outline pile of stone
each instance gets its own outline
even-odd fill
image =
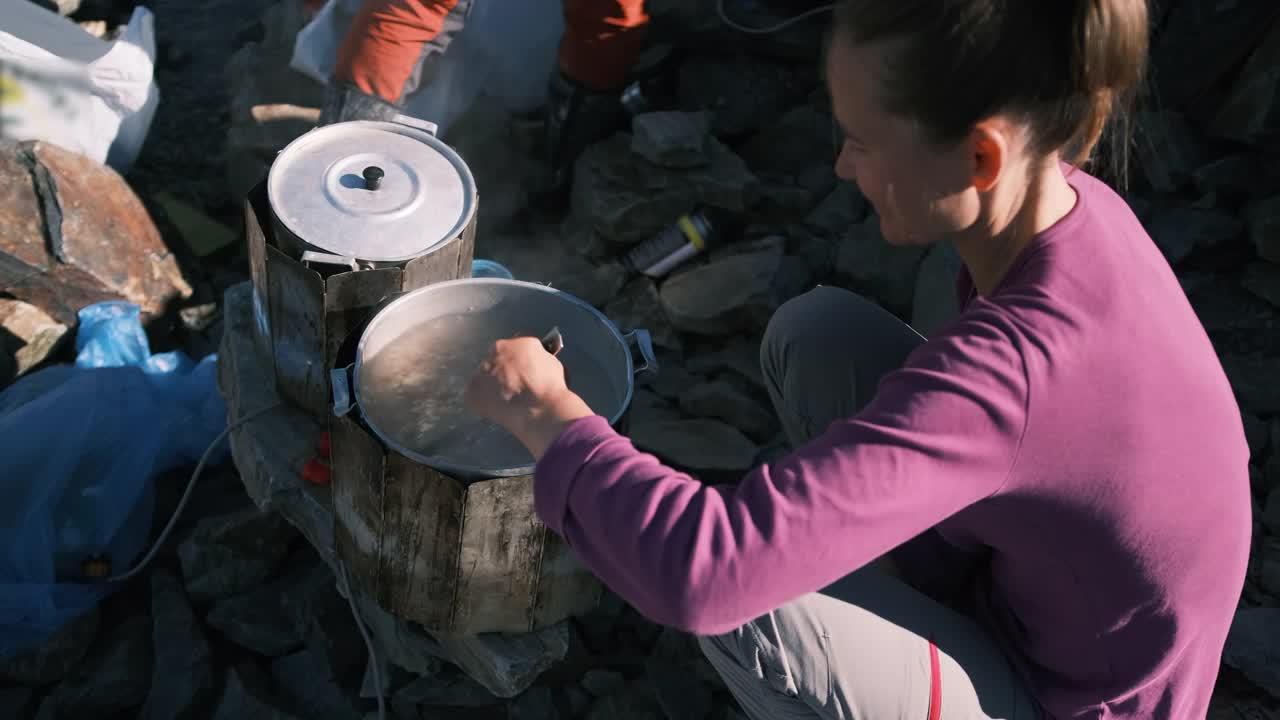
[[[637,117],[630,128],[588,149],[577,166],[570,213],[563,226],[510,230],[478,240],[481,253],[509,263],[520,277],[551,283],[592,302],[622,327],[651,330],[662,370],[643,379],[633,402],[629,433],[639,446],[708,481],[730,481],[787,450],[761,378],[758,355],[762,330],[778,305],[820,283],[851,287],[929,335],[957,312],[952,286],[960,263],[949,247],[895,248],[883,243],[872,207],[833,173],[836,134],[816,63],[822,28],[807,24],[767,38],[744,38],[725,31],[710,2],[653,1],[655,33],[689,49],[679,69],[675,105]],[[1271,718],[1280,686],[1280,437],[1280,171],[1280,11],[1271,0],[1166,0],[1157,3],[1152,95],[1137,120],[1134,166],[1126,196],[1177,273],[1221,358],[1242,409],[1255,501],[1254,552],[1210,718]],[[151,573],[29,655],[0,664],[0,716],[363,718],[373,707],[365,646],[328,567],[292,528],[249,504],[239,480],[229,472],[203,486],[184,528]],[[688,635],[654,626],[608,593],[598,610],[569,623],[567,652],[533,682],[501,696],[446,661],[409,669],[382,662],[392,717],[731,719],[741,716]],[[227,139],[229,176],[238,190],[260,179],[273,153],[315,121],[316,87],[293,83],[284,51],[301,21],[296,0],[283,0],[248,29],[228,70],[233,110],[214,133]],[[726,209],[746,221],[743,236],[656,281],[627,272],[619,257],[699,203]],[[27,367],[41,346],[56,344],[66,320],[55,305],[27,301],[39,314],[0,295],[0,319],[28,350],[14,364]],[[23,226],[31,262],[49,266],[56,249],[42,228]],[[0,216],[0,231],[29,222],[20,214]],[[482,186],[502,169],[476,165]],[[160,249],[154,277],[171,278]],[[23,156],[17,170],[29,179],[33,166]],[[44,203],[35,185],[28,203]]]

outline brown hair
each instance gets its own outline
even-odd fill
[[[860,45],[882,41],[894,43],[880,83],[889,111],[918,120],[935,141],[946,143],[961,140],[980,120],[1002,112],[1018,113],[1030,124],[1038,151],[1063,150],[1067,160],[1077,166],[1087,161],[1107,129],[1107,150],[1118,180],[1128,171],[1129,112],[1144,77],[1148,45],[1148,0],[845,0],[835,13],[835,37]]]

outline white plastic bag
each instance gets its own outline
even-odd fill
[[[474,0],[466,25],[453,40],[444,56],[437,60],[431,79],[403,100],[405,113],[438,124],[442,136],[456,119],[469,108],[482,91],[501,100],[511,112],[528,112],[543,103],[564,25],[562,0]],[[329,82],[340,45],[363,0],[329,0],[315,17],[298,35],[290,67],[321,82]]]
[[[107,42],[93,37],[73,22],[26,0],[0,0],[0,95],[0,136],[15,140],[44,140],[91,158],[126,173],[138,155],[160,99],[153,77],[156,52],[153,15],[146,8],[137,7],[116,42]]]

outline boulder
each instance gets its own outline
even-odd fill
[[[1280,263],[1280,195],[1276,195],[1249,206],[1244,213],[1249,229],[1250,237],[1259,257],[1273,263]]]
[[[81,662],[95,639],[99,630],[100,612],[95,606],[56,631],[39,646],[13,657],[0,661],[0,679],[28,687],[37,687],[59,681]]]
[[[677,97],[680,108],[686,110],[709,110],[712,114],[714,132],[721,137],[743,137],[759,130],[783,114],[805,95],[807,88],[817,83],[805,84],[805,80],[816,81],[817,66],[774,62],[754,54],[700,54],[689,57],[680,68]]]
[[[675,327],[681,331],[713,336],[723,336],[763,329],[780,302],[774,284],[783,266],[781,254],[774,252],[759,252],[731,256],[703,265],[671,278],[664,283],[660,293],[662,304]]]
[[[1231,627],[1223,654],[1224,663],[1238,670],[1252,681],[1275,697],[1280,699],[1280,643],[1275,642],[1280,636],[1280,608],[1263,608],[1249,608],[1238,610]]]
[[[1250,292],[1274,306],[1280,309],[1280,264],[1261,262],[1256,262],[1248,265],[1244,270],[1241,280],[1242,286]]]
[[[927,337],[931,336],[959,314],[960,308],[956,285],[963,263],[953,245],[948,242],[938,242],[931,246],[920,264],[913,295],[910,325],[918,332]]]
[[[745,471],[752,466],[759,448],[734,427],[717,420],[700,418],[691,420],[653,421],[633,424],[628,433],[636,446],[678,466],[692,470],[731,471]]]
[[[1183,260],[1196,249],[1212,247],[1240,235],[1245,225],[1232,213],[1213,208],[1173,207],[1155,211],[1147,229],[1153,239],[1171,263],[1177,263]]]
[[[142,704],[146,698],[152,681],[153,662],[151,618],[139,614],[128,619],[104,633],[79,667],[52,692],[52,697],[60,715],[67,717],[108,717]]]
[[[283,702],[270,691],[268,678],[251,662],[245,661],[228,671],[222,695],[216,707],[212,720],[244,720],[251,717],[257,720],[299,720],[299,716],[292,714],[286,710]]]
[[[591,227],[607,242],[622,250],[649,237],[673,223],[680,215],[698,204],[706,204],[741,213],[756,200],[758,181],[742,160],[718,140],[710,139],[708,143],[708,163],[701,167],[679,170],[658,166],[631,152],[632,135],[619,133],[586,149],[577,161],[571,193],[571,210],[578,222]]]
[[[661,167],[679,170],[706,166],[710,161],[711,123],[709,114],[702,112],[691,113],[677,112],[651,112],[638,115],[632,120],[632,151],[649,162]]]
[[[1162,193],[1175,192],[1187,183],[1195,170],[1204,164],[1205,153],[1186,118],[1178,112],[1164,110],[1142,112],[1137,118],[1135,138],[1137,159],[1142,172],[1151,188]]]
[[[58,323],[74,326],[78,309],[102,300],[125,300],[139,305],[146,316],[162,313],[172,301],[188,297],[193,293],[140,200],[121,176],[109,168],[57,146],[39,142],[0,142],[0,286],[9,296],[40,308]]]
[[[725,380],[717,380],[696,385],[680,397],[680,408],[690,415],[723,420],[739,429],[754,441],[765,442],[775,433],[775,423],[772,413],[750,396]]]
[[[925,247],[889,245],[881,235],[878,217],[873,215],[861,223],[850,228],[838,249],[835,272],[855,291],[874,299],[901,318],[910,317],[918,267],[926,251]]]
[[[1280,413],[1280,383],[1276,383],[1276,378],[1280,378],[1280,357],[1268,357],[1257,355],[1242,356],[1224,355],[1221,360],[1238,402],[1246,409],[1261,415]]]
[[[1225,100],[1218,108],[1210,123],[1210,129],[1215,135],[1245,143],[1253,143],[1265,138],[1274,138],[1280,119],[1280,14],[1272,18],[1266,35],[1251,55],[1232,84]]]
[[[151,578],[153,627],[152,636],[154,664],[150,694],[140,716],[142,720],[189,720],[206,717],[208,708],[217,699],[218,681],[212,651],[201,624],[191,607],[179,578],[168,570],[157,570]]]
[[[297,534],[279,514],[248,508],[243,511],[202,519],[192,534],[179,545],[178,553],[188,594],[195,603],[202,604],[229,597],[248,590],[264,582],[279,568],[289,551],[289,544]]]
[[[682,342],[652,280],[645,276],[631,278],[605,307],[604,312],[623,332],[638,329],[648,329],[656,346],[678,351],[682,348]]]

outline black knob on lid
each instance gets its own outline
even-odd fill
[[[374,166],[370,166],[363,169],[362,175],[368,190],[377,190],[380,186],[385,173],[380,167]]]

